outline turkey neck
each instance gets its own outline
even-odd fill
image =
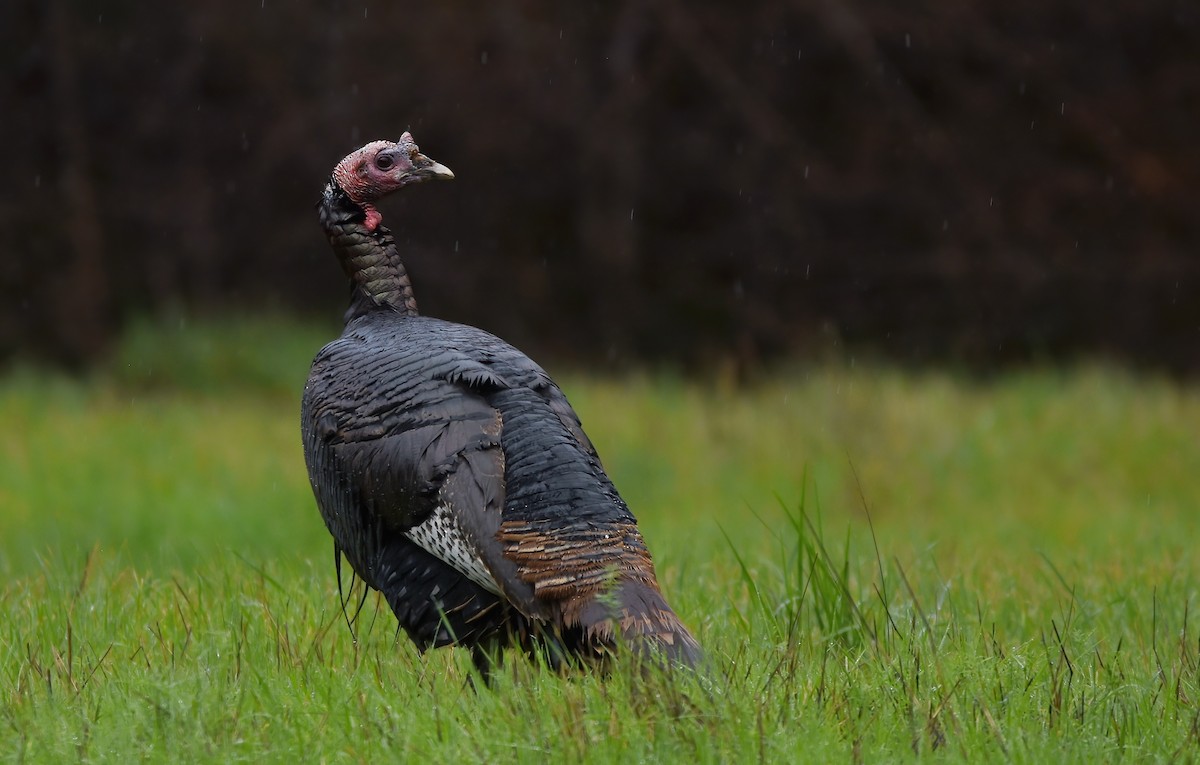
[[[347,323],[372,311],[387,310],[410,316],[419,314],[410,279],[400,257],[391,231],[378,223],[378,213],[368,206],[355,202],[331,179],[318,206],[320,222],[352,286],[351,303],[345,319]],[[374,229],[367,227],[368,211],[376,221]]]

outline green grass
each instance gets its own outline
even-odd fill
[[[354,641],[339,610],[330,541],[312,501],[299,448],[297,402],[309,358],[335,328],[298,327],[279,320],[135,328],[111,364],[86,382],[20,369],[0,379],[0,670],[0,757],[7,761],[494,762],[1196,761],[1200,756],[1200,634],[1195,626],[1200,555],[1200,390],[1101,367],[1017,373],[984,384],[945,374],[825,366],[780,373],[744,391],[660,375],[608,381],[555,370],[643,527],[669,598],[705,645],[712,663],[702,677],[617,672],[565,677],[515,661],[490,692],[472,689],[468,658],[449,650],[419,656],[375,597],[369,598]]]

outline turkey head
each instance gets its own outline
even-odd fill
[[[451,169],[420,153],[411,134],[406,131],[398,142],[384,141],[371,142],[344,158],[334,169],[333,178],[350,199],[365,208],[367,229],[374,231],[382,218],[374,208],[373,202],[405,186],[431,179],[454,179]]]

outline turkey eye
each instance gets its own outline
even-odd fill
[[[377,158],[376,163],[377,167],[382,170],[388,170],[393,166],[394,160],[388,155],[383,155]]]

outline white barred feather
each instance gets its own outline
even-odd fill
[[[454,513],[447,505],[438,505],[425,521],[404,533],[413,542],[460,572],[478,585],[493,593],[500,594],[500,589],[488,569],[475,551],[474,544],[465,534],[455,518]]]

